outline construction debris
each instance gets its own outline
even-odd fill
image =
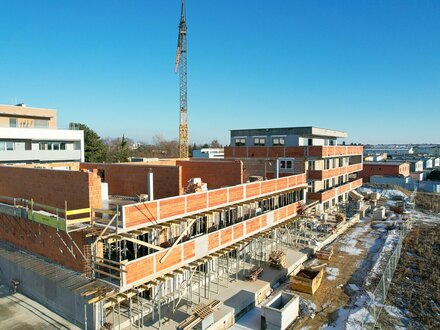
[[[284,268],[286,263],[286,253],[280,250],[274,250],[276,251],[272,251],[269,256],[269,262],[271,267],[279,269],[282,268]]]
[[[201,328],[204,329],[210,326],[213,322],[213,316],[214,310],[219,308],[223,303],[218,300],[214,300],[208,304],[200,304],[194,307],[193,312],[190,316],[180,323],[177,327],[178,330],[187,330],[195,328],[200,323],[206,323],[202,324]]]
[[[330,249],[325,249],[318,251],[316,251],[315,256],[317,259],[326,260],[330,260],[333,254],[333,248],[328,248]]]
[[[207,184],[203,182],[202,182],[201,178],[190,178],[192,179],[188,180],[188,184],[185,190],[186,195],[187,194],[205,191],[207,191]]]
[[[248,274],[246,278],[250,281],[254,281],[260,276],[263,271],[263,268],[259,267],[255,268]]]

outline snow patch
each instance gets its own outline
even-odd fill
[[[328,273],[327,279],[330,280],[336,280],[336,278],[339,274],[339,269],[337,268],[331,267],[327,267],[326,270],[327,275]]]

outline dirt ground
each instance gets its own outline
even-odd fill
[[[364,286],[366,277],[369,273],[378,258],[386,240],[388,232],[382,228],[371,228],[371,218],[364,218],[331,244],[334,250],[334,254],[330,261],[314,260],[313,262],[327,263],[326,270],[326,274],[318,291],[313,296],[306,294],[295,292],[305,299],[310,302],[315,311],[306,314],[311,314],[305,317],[302,310],[302,316],[294,323],[290,329],[317,329],[328,326],[329,329],[338,328],[334,323],[338,317],[338,309],[348,305],[351,297],[355,291]]]
[[[418,219],[412,230],[405,239],[401,255],[387,298],[387,303],[379,319],[380,326],[385,329],[403,328],[418,329],[440,329],[440,215],[433,213],[425,213],[417,212]]]

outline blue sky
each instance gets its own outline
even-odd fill
[[[190,142],[203,143],[217,139],[224,144],[229,143],[229,129],[311,125],[348,131],[349,141],[365,143],[440,143],[440,1],[373,0],[362,1],[225,0],[221,1],[187,0],[188,33],[188,98]],[[72,121],[86,123],[104,137],[128,136],[136,140],[151,142],[155,133],[169,139],[178,137],[179,78],[173,72],[180,7],[180,0],[80,1],[38,0],[0,0],[0,103],[23,102],[31,106],[59,109],[59,127],[65,127]]]

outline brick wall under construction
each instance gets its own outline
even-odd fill
[[[215,189],[227,186],[237,185],[243,183],[243,166],[241,160],[186,160],[184,161],[176,161],[176,165],[181,166],[182,168],[182,174],[181,178],[182,186],[186,186],[189,179],[197,177],[201,178],[203,182],[207,183],[208,189]]]
[[[181,170],[179,166],[167,165],[139,164],[110,164],[88,163],[81,163],[80,169],[98,169],[100,174],[103,178],[104,182],[108,183],[109,195],[136,196],[147,193],[147,174],[151,168],[154,176],[154,198],[157,199],[180,195],[182,191],[182,187],[180,182]]]
[[[0,195],[15,198],[33,199],[35,202],[49,206],[64,209],[66,200],[68,210],[87,208],[91,207],[96,208],[102,207],[101,188],[101,181],[96,172],[65,171],[45,169],[23,168],[8,166],[0,166]],[[79,231],[68,234],[63,231],[19,217],[4,214],[0,214],[0,239],[8,242],[23,249],[47,258],[62,265],[80,272],[88,272],[87,263],[83,255],[87,257],[90,244],[83,231]],[[10,200],[2,199],[2,201],[11,204]]]
[[[44,169],[24,168],[9,166],[0,166],[0,195],[15,198],[33,199],[35,202],[58,208],[64,209],[66,200],[68,209],[76,209],[93,207],[98,208],[102,207],[101,188],[101,184],[96,172],[63,171],[59,170]]]
[[[56,229],[18,217],[0,214],[0,225],[2,229],[0,232],[0,239],[33,253],[42,256],[62,265],[80,272],[89,273],[88,262],[83,258],[82,254],[87,257],[90,245],[87,240],[83,231],[72,232],[69,235],[62,231],[57,231]]]

